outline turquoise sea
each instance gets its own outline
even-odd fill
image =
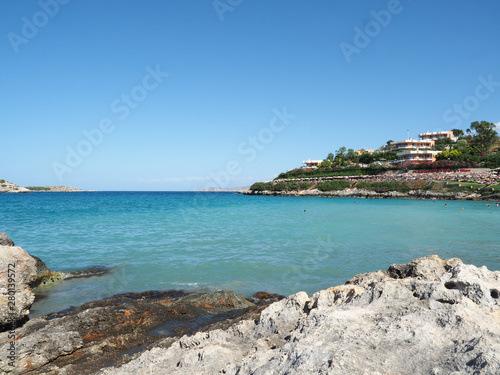
[[[231,289],[248,296],[260,290],[287,295],[303,290],[310,293],[343,283],[356,274],[387,268],[390,264],[407,262],[417,257],[438,253],[441,258],[459,257],[466,262],[500,271],[500,208],[489,202],[410,200],[390,200],[342,198],[245,196],[234,193],[152,192],[41,193],[0,195],[0,231],[7,232],[17,245],[44,260],[52,270],[73,271],[95,266],[111,267],[113,272],[101,277],[68,280],[51,289],[48,297],[36,302],[32,310],[32,317],[123,292],[172,289],[199,290]]]

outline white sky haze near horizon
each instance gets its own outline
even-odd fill
[[[428,131],[465,129],[474,121],[490,121],[500,125],[500,1],[402,0],[379,1],[219,0],[182,1],[54,0],[27,1],[6,0],[0,1],[1,148],[0,178],[22,185],[66,185],[99,190],[195,190],[211,187],[234,187],[274,178],[278,173],[300,166],[304,159],[321,159],[342,146],[349,148],[380,148],[388,139],[397,140]]]

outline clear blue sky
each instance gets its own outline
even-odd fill
[[[242,186],[275,177],[278,173],[301,165],[306,158],[321,159],[342,146],[356,149],[381,147],[388,139],[399,140],[429,130],[466,129],[472,120],[500,122],[500,2],[496,0],[474,1],[393,0],[389,1],[279,0],[200,0],[196,1],[152,0],[49,0],[33,1],[1,0],[0,5],[0,102],[1,146],[0,177],[21,185],[68,185],[97,190],[193,190],[211,186]]]

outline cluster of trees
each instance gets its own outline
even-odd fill
[[[485,121],[477,122],[471,123],[470,127],[465,132],[460,129],[453,129],[454,136],[459,138],[455,141],[447,138],[436,141],[436,150],[443,151],[436,156],[436,160],[448,160],[460,162],[470,162],[481,163],[487,167],[498,167],[500,164],[500,154],[492,152],[500,142],[495,124],[490,122]]]
[[[464,131],[460,129],[453,129],[454,136],[459,138],[455,141],[449,138],[444,138],[440,139],[435,142],[435,149],[442,152],[437,155],[437,160],[450,160],[469,163],[473,162],[486,164],[499,166],[500,164],[495,161],[499,158],[493,155],[492,150],[500,145],[499,139],[495,124],[487,121],[475,122],[471,123],[470,127]],[[393,140],[389,140],[386,144],[373,153],[367,152],[358,152],[351,148],[341,147],[333,153],[329,153],[319,166],[320,170],[329,170],[339,168],[359,167],[362,164],[367,165],[378,162],[390,162],[397,159],[397,151],[390,151]]]
[[[277,192],[290,191],[307,190],[313,185],[309,182],[292,182],[294,181],[286,183],[282,182],[278,183],[268,182],[258,182],[253,184],[250,188],[251,191],[270,191]]]
[[[385,150],[384,148],[372,153],[364,151],[360,153],[352,149],[346,149],[346,147],[341,147],[334,153],[329,153],[327,157],[323,160],[319,166],[320,169],[328,169],[342,167],[347,167],[358,166],[361,164],[370,164],[379,161],[392,161],[397,159],[396,152]]]

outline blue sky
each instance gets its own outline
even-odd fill
[[[297,167],[307,158],[320,159],[342,146],[356,149],[381,147],[388,139],[399,140],[429,130],[466,129],[473,120],[500,123],[500,1],[419,1],[249,0],[150,1],[54,0],[29,1],[5,0],[0,1],[0,103],[1,145],[0,177],[20,185],[68,185],[97,190],[194,190],[215,186],[243,186],[275,177],[279,172]]]

